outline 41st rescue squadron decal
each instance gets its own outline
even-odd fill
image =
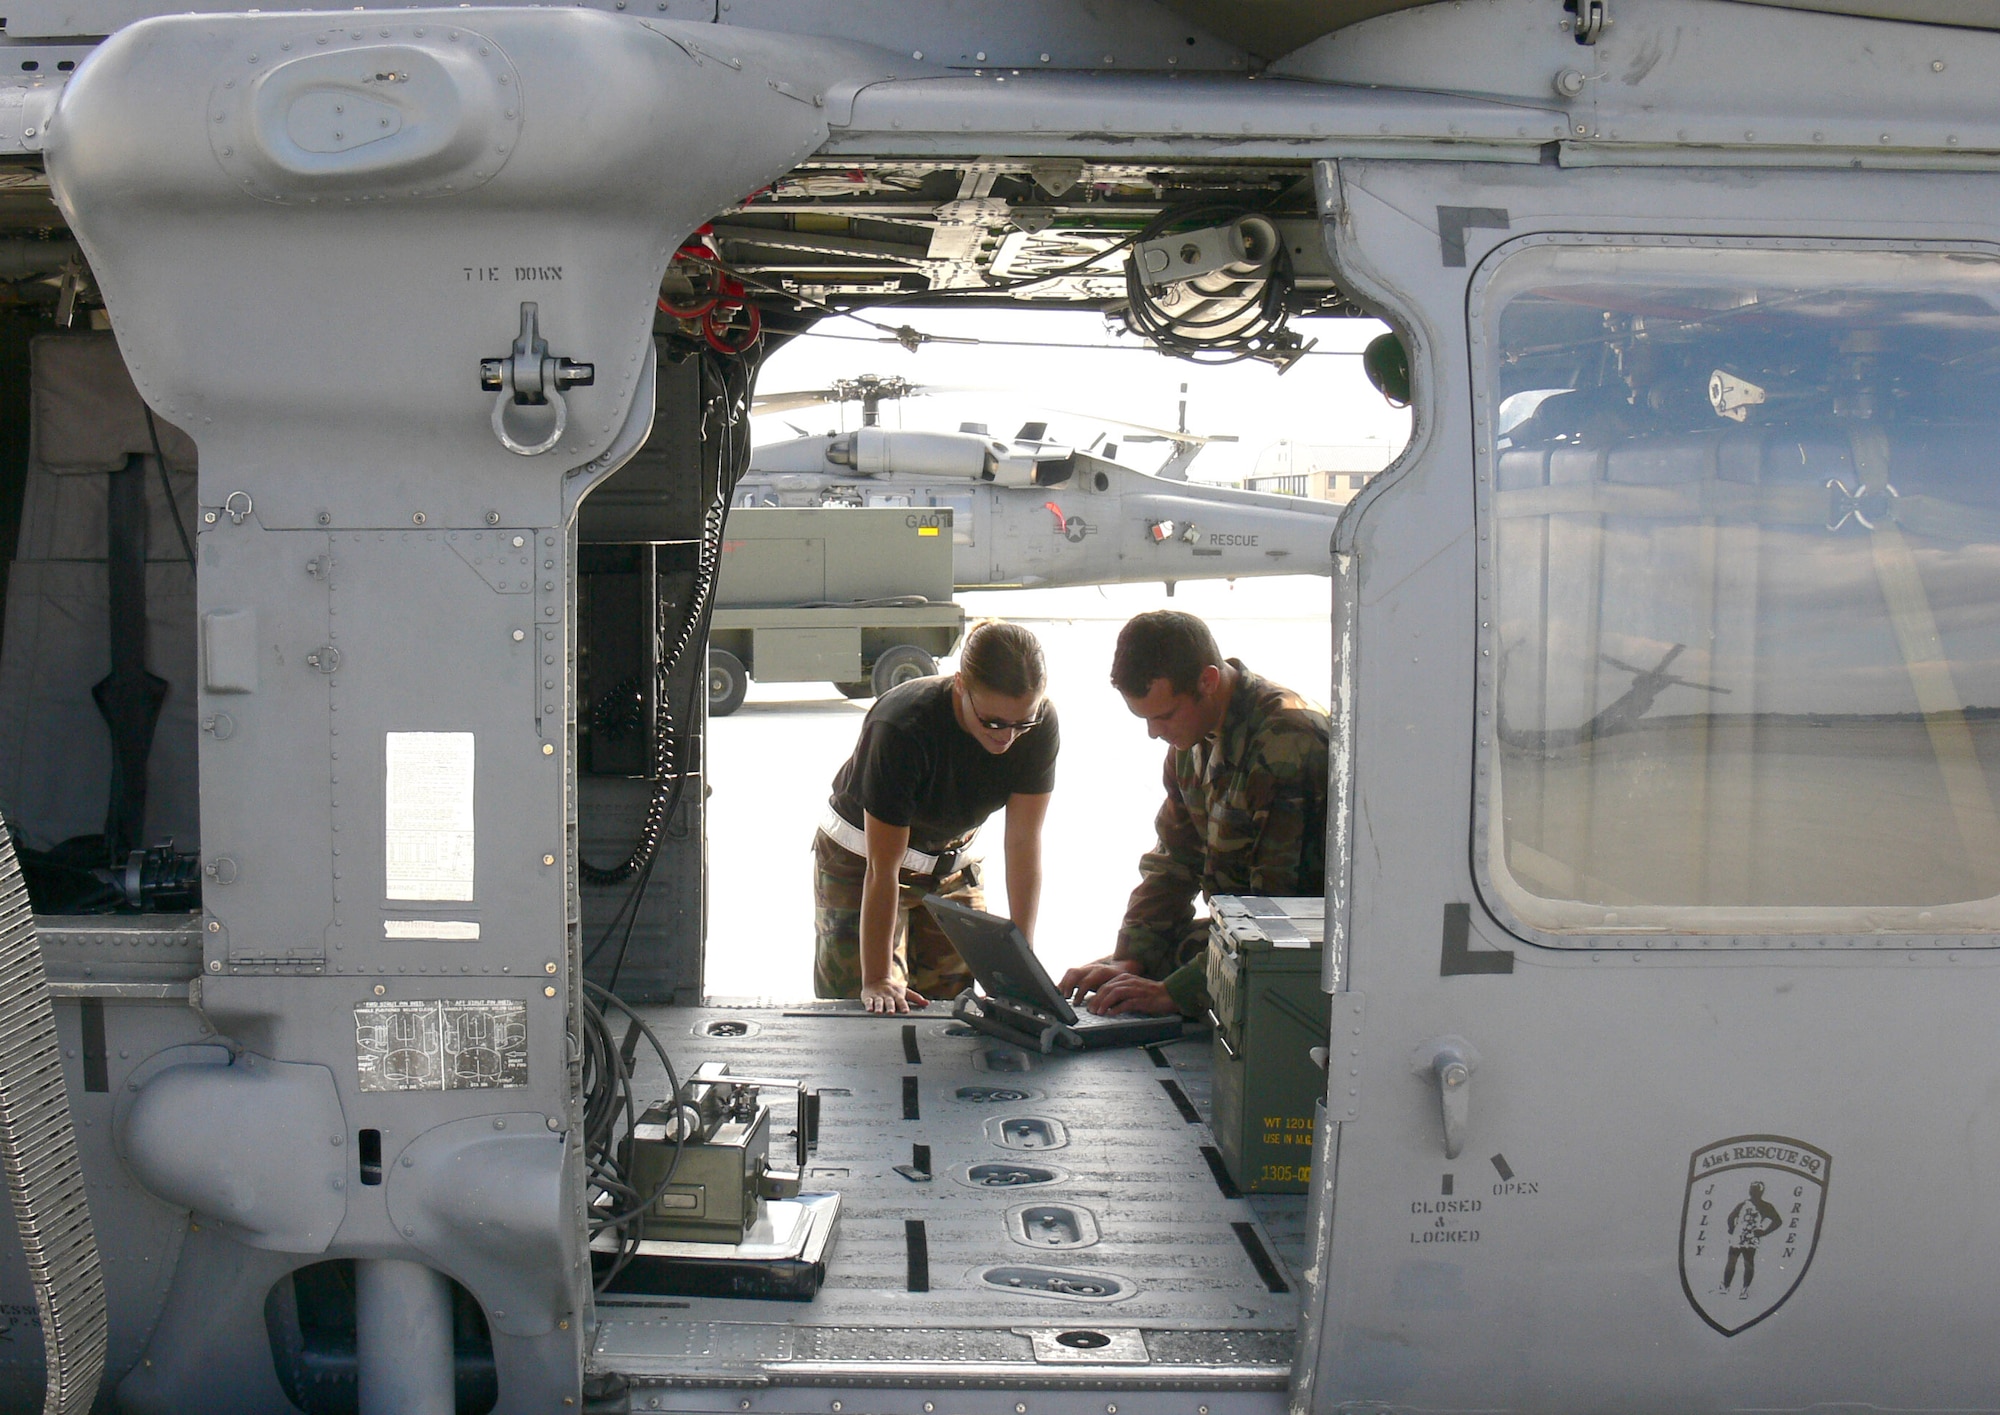
[[[1816,1249],[1830,1175],[1831,1156],[1814,1146],[1781,1136],[1749,1135],[1724,1140],[1697,1150],[1691,1155],[1681,1225],[1680,1268],[1683,1290],[1701,1318],[1725,1337],[1737,1335],[1777,1311],[1800,1285]]]

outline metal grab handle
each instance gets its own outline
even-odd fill
[[[1232,1061],[1239,1059],[1239,1054],[1228,1040],[1225,1029],[1211,1007],[1206,1012],[1206,1017],[1212,1027],[1215,1039]]]
[[[1479,1058],[1476,1048],[1459,1036],[1446,1036],[1422,1043],[1411,1053],[1412,1070],[1437,1087],[1446,1159],[1456,1159],[1463,1150],[1469,1132],[1471,1079],[1478,1066]]]
[[[1433,1064],[1440,1091],[1446,1159],[1454,1159],[1462,1152],[1469,1123],[1471,1069],[1461,1059],[1440,1055]]]

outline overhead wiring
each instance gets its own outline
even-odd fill
[[[1041,274],[996,280],[962,290],[942,291],[931,289],[903,291],[867,302],[870,309],[921,301],[988,296],[1012,292],[1052,281],[1093,273],[1091,269],[1131,246],[1143,236],[1144,227],[1084,259]],[[895,337],[907,331],[854,313],[852,308],[843,308],[737,271],[718,256],[710,256],[684,247],[676,259],[708,268],[717,276],[790,300],[803,308],[813,308],[833,316],[852,318]],[[1094,273],[1106,279],[1116,278],[1116,270],[1099,270]],[[668,313],[678,312],[663,303]]]
[[[1266,216],[1234,205],[1202,204],[1163,212],[1145,227],[1135,244],[1141,248],[1125,265],[1127,304],[1122,316],[1128,328],[1170,355],[1195,363],[1217,364],[1256,359],[1274,363],[1282,373],[1304,349],[1304,341],[1288,327],[1294,282],[1289,249]],[[1240,231],[1263,249],[1246,251],[1244,260],[1185,280],[1163,281],[1148,278],[1137,257],[1149,241],[1205,227]]]
[[[1007,347],[1094,352],[1131,352],[1157,355],[1159,351],[1150,344],[1102,344],[1075,342],[1002,339],[979,336],[941,336],[920,334],[921,341],[988,347]],[[812,329],[798,332],[795,337],[878,344],[902,341],[893,338],[840,334]],[[1364,358],[1365,350],[1324,350],[1315,348],[1300,351],[1299,357],[1341,357]]]
[[[868,303],[871,308],[911,303],[929,299],[983,297],[1015,291],[1058,280],[1094,274],[1104,278],[1115,278],[1116,270],[1092,270],[1107,260],[1132,246],[1144,237],[1146,228],[1142,227],[1083,259],[1040,274],[994,280],[990,279],[984,284],[951,291],[927,290],[902,292]],[[876,323],[877,328],[889,328]]]
[[[850,319],[879,332],[876,340],[801,329],[802,336],[858,342],[894,342],[913,352],[932,342],[994,347],[1129,349],[1164,353],[1194,362],[1216,364],[1260,358],[1283,369],[1305,356],[1361,357],[1358,351],[1316,351],[1288,327],[1295,290],[1290,253],[1261,208],[1210,202],[1171,207],[1101,251],[1055,270],[958,289],[902,291],[860,303],[838,305],[735,270],[720,256],[683,248],[679,259],[708,269],[710,280],[725,280],[837,318]],[[1054,281],[1088,275],[1117,279],[1121,272],[1102,268],[1114,255],[1205,223],[1248,223],[1270,232],[1269,250],[1247,267],[1233,267],[1193,280],[1154,285],[1142,278],[1134,254],[1122,263],[1126,300],[1116,315],[1147,343],[1133,346],[1072,344],[1056,341],[1019,341],[936,334],[906,324],[892,325],[855,311],[916,303],[940,305],[983,299]]]

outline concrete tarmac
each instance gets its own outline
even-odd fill
[[[1297,575],[1226,582],[1184,582],[1170,599],[1160,584],[961,594],[969,618],[996,617],[1023,623],[1042,640],[1064,733],[1057,785],[1045,829],[1038,952],[1052,974],[1109,952],[1162,798],[1163,744],[1151,741],[1107,680],[1117,631],[1129,616],[1151,608],[1179,608],[1208,620],[1224,653],[1325,706],[1331,682],[1330,579]],[[709,925],[705,988],[711,997],[792,1001],[811,997],[812,912],[809,846],[835,771],[851,751],[868,703],[844,700],[829,684],[753,684],[741,710],[711,724],[708,764]],[[982,834],[990,908],[1005,912],[1000,816]]]

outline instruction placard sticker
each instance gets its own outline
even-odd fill
[[[385,769],[385,819],[386,898],[393,900],[471,901],[474,897],[474,734],[467,732],[393,732],[386,734]]]
[[[357,1072],[361,1091],[434,1091],[523,1087],[528,1084],[527,1009],[525,1001],[500,999],[363,1002],[356,1004]]]
[[[477,941],[480,937],[480,924],[474,921],[419,919],[385,919],[384,934],[386,940],[428,940]]]

